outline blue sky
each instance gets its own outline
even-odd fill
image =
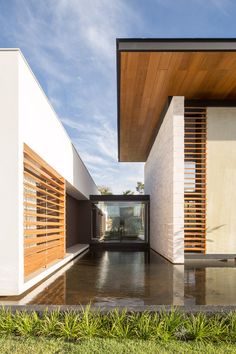
[[[120,37],[236,37],[236,1],[231,0],[75,0],[0,0],[0,47],[19,47],[29,63],[95,181],[99,185],[109,185],[115,194],[127,189],[134,190],[136,181],[143,180],[143,164],[123,163],[117,163],[116,96],[116,81],[115,38]]]

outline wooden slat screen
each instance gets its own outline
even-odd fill
[[[184,195],[184,218],[185,252],[205,253],[206,239],[206,160],[207,156],[206,149],[207,120],[206,111],[206,107],[185,107],[185,147],[185,172]]]
[[[42,268],[46,268],[55,260],[63,258],[65,254],[65,180],[32,150],[25,143],[24,148],[24,272],[26,276]]]

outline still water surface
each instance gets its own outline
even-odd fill
[[[35,304],[86,304],[90,302],[100,306],[107,305],[111,306],[148,305],[172,304],[177,305],[202,305],[206,304],[217,305],[236,305],[236,268],[235,263],[216,261],[191,261],[187,260],[185,265],[173,265],[153,251],[145,252],[101,251],[90,251],[85,254],[73,265],[42,291],[31,299],[28,295],[28,303]]]

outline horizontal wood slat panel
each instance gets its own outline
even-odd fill
[[[63,258],[63,254],[59,247],[56,248],[58,249],[49,249],[45,251],[42,251],[38,253],[34,254],[32,254],[26,257],[25,268],[25,275],[29,275],[32,272],[37,270],[41,268],[45,268],[48,266],[54,261],[60,258]]]
[[[65,253],[65,181],[55,170],[42,159],[25,144],[24,147],[24,272],[26,276],[42,268],[46,268],[56,260],[64,257]]]
[[[63,232],[63,227],[61,228],[52,228],[48,229],[44,228],[30,229],[25,229],[25,236],[34,235],[39,235],[56,233]]]
[[[36,165],[35,165],[30,161],[26,159],[24,159],[24,166],[27,172],[28,171],[33,177],[35,173],[36,175],[36,177],[44,178],[46,182],[47,182],[54,185],[60,189],[58,190],[63,190],[63,186],[58,182],[61,182],[57,179],[51,179],[49,175],[48,175],[43,171]],[[28,166],[29,168],[29,169],[27,168]]]
[[[26,212],[28,210],[32,210],[28,207],[35,208],[42,210],[53,212],[60,214],[64,214],[64,211],[62,211],[58,210],[58,206],[56,209],[53,209],[53,206],[49,208],[50,207],[46,206],[48,207],[34,203],[27,202],[25,201],[24,203]]]
[[[47,219],[51,219],[64,220],[64,218],[60,216],[51,214],[36,213],[32,212],[26,210],[25,212],[25,216],[27,217],[31,217],[33,216],[39,218]]]
[[[41,251],[44,251],[49,249],[54,248],[61,245],[61,241],[59,239],[56,243],[56,241],[48,243],[47,242],[40,245],[38,245],[34,247],[29,247],[25,249],[25,256],[28,256],[37,253]]]
[[[27,182],[24,183],[25,190],[30,190],[37,191],[43,194],[44,195],[46,195],[52,197],[53,199],[64,200],[64,198],[62,194],[60,192],[60,195],[52,194],[54,193],[49,192],[44,188],[39,187]]]
[[[27,245],[33,244],[37,243],[37,244],[46,242],[59,239],[61,239],[65,236],[56,234],[54,235],[50,235],[34,237],[28,237],[24,239],[24,244]]]
[[[60,223],[57,221],[53,222],[45,221],[25,221],[24,224],[26,226],[33,226],[35,225],[48,227],[46,226],[63,226],[64,224],[65,223]]]
[[[39,200],[47,204],[49,203],[56,206],[61,206],[62,203],[61,203],[59,199],[58,202],[53,201],[47,198],[47,196],[44,197],[46,198],[40,197],[36,194],[32,194],[32,193],[25,192],[24,195],[27,198],[25,199],[30,198],[31,198]],[[41,192],[40,195],[42,194]]]
[[[42,179],[43,178],[38,178],[34,176],[34,181],[38,182],[39,184],[40,185],[46,188],[52,192],[57,192],[55,193],[62,195],[63,197],[64,193],[61,189],[62,188],[54,188],[51,184],[47,183],[48,182]],[[26,171],[24,171],[24,175],[29,177],[32,178],[32,174],[31,174]]]
[[[29,158],[29,159],[34,161],[34,163],[39,165],[41,170],[48,174],[52,179],[56,179],[60,181],[61,181],[62,184],[64,184],[64,179],[45,161],[28,146],[25,143],[24,145],[25,149],[24,150],[24,157],[25,159]]]
[[[207,125],[206,108],[187,108],[185,111],[185,130],[184,151],[185,167],[184,176],[185,174],[184,185],[185,190],[184,197],[184,218],[185,252],[198,252],[205,253],[206,241],[206,162],[207,156],[206,145]]]

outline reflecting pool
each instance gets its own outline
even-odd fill
[[[19,303],[42,304],[86,304],[90,302],[99,306],[110,305],[108,306],[156,305],[165,304],[184,305],[236,305],[236,271],[235,262],[209,261],[193,261],[187,260],[185,265],[173,265],[153,251],[146,252],[94,251],[89,251],[72,265],[69,265],[49,279],[46,287],[42,284],[39,288],[26,295],[24,301]],[[7,299],[1,298],[0,302]]]

